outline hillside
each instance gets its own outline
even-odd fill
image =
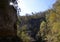
[[[33,13],[33,15],[19,16],[18,19],[19,19],[18,24],[18,35],[23,41],[24,42],[60,42],[60,0],[57,0],[55,4],[53,4],[53,8],[51,9],[49,9],[43,12]],[[31,39],[32,39],[32,40],[31,41]]]

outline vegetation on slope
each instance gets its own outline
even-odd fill
[[[55,4],[54,4],[52,9],[45,11],[46,12],[33,13],[34,14],[30,16],[30,15],[23,16],[21,17],[20,15],[19,20],[20,22],[18,26],[19,26],[18,30],[18,34],[21,39],[22,37],[23,42],[33,42],[31,41],[39,42],[60,42],[60,0],[57,0]],[[44,19],[43,20],[43,18],[44,18]],[[44,20],[45,20],[45,21],[44,22]],[[32,22],[31,23],[31,21],[32,21]],[[38,23],[39,23],[39,24],[38,25]],[[31,39],[32,39],[33,40],[31,40]]]

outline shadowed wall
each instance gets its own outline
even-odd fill
[[[17,13],[16,9],[12,6],[9,5],[9,1],[11,0],[0,0],[0,36],[16,36],[17,34],[17,28],[16,24],[17,20]]]

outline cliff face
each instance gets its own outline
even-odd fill
[[[35,38],[37,33],[38,33],[40,29],[40,25],[42,21],[45,21],[46,23],[46,19],[43,17],[35,19],[33,19],[35,18],[28,20],[28,25],[27,23],[28,27],[28,30],[31,31],[30,35],[31,33],[31,37]]]
[[[17,17],[17,12],[14,8],[14,7],[9,5],[9,0],[0,0],[0,36],[8,36],[12,35],[12,36],[16,35],[16,31],[17,29],[16,25]]]
[[[38,39],[36,38],[38,33],[40,30],[40,26],[43,20],[44,21],[46,22],[45,16],[44,18],[43,16],[38,18],[39,17],[33,18],[35,17],[31,18],[31,17],[28,18],[25,16],[21,17],[20,18],[20,22],[19,26],[21,26],[17,29],[22,33],[23,32],[28,34],[26,35],[28,35],[34,39]]]

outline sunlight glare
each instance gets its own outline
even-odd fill
[[[13,5],[13,2],[8,3],[11,5]]]

